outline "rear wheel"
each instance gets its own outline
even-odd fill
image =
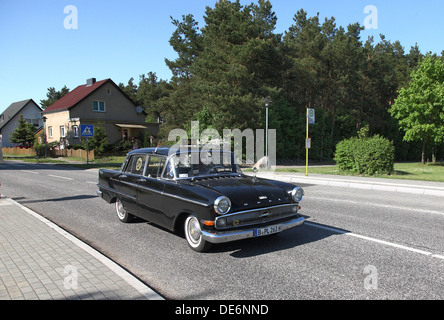
[[[131,221],[133,219],[133,215],[132,215],[129,213],[127,211],[124,207],[120,199],[117,199],[116,202],[116,211],[118,219],[122,222],[127,223]]]
[[[201,231],[200,223],[196,217],[190,214],[186,219],[184,225],[184,231],[186,239],[188,243],[192,250],[199,252],[204,252],[210,249],[213,244],[203,239]]]

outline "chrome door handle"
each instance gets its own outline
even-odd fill
[[[138,182],[146,182],[146,179],[142,178],[137,179]]]

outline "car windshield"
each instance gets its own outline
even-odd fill
[[[194,153],[181,154],[177,156],[173,156],[168,163],[166,170],[167,177],[173,177],[173,175],[177,178],[182,178],[199,177],[215,175],[238,174],[242,173],[242,172],[238,164],[233,163],[233,158],[231,153],[227,152],[196,152]]]

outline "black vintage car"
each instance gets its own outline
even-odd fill
[[[304,194],[303,189],[292,184],[244,175],[239,166],[235,163],[233,153],[220,150],[205,151],[198,148],[186,148],[186,151],[160,147],[134,150],[128,154],[120,170],[100,169],[97,194],[109,203],[115,203],[117,217],[123,222],[128,222],[136,216],[173,231],[184,231],[185,237],[189,245],[193,250],[201,252],[209,249],[213,243],[222,243],[242,239],[270,235],[303,224],[304,218],[298,214],[299,204]]]

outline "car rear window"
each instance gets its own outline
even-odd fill
[[[125,172],[142,175],[144,170],[146,158],[146,155],[132,155],[130,159],[128,164],[125,170]]]

